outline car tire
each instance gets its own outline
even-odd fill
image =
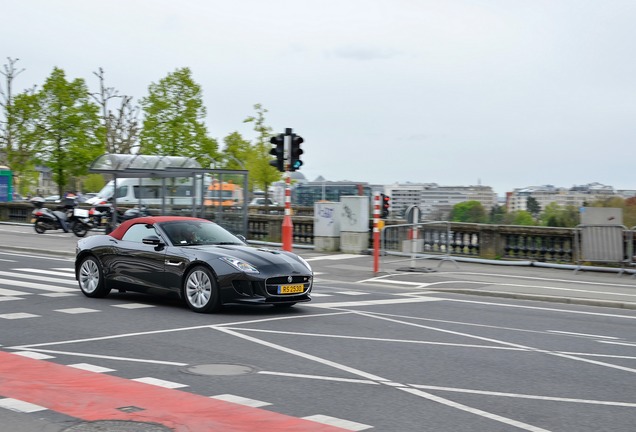
[[[184,279],[183,288],[183,298],[190,309],[199,313],[208,313],[218,311],[221,307],[220,296],[217,282],[215,277],[209,269],[203,266],[196,266],[189,271]]]
[[[101,298],[106,296],[110,293],[110,289],[106,287],[101,266],[97,259],[91,255],[83,259],[78,269],[78,283],[83,294],[88,297],[95,298]]]

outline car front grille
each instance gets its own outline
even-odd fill
[[[286,297],[296,295],[300,295],[305,293],[311,288],[312,282],[312,276],[288,276],[276,277],[267,279],[266,284],[266,289],[268,294],[274,296]],[[303,292],[296,293],[290,294],[279,294],[278,291],[279,286],[284,285],[295,285],[298,284],[303,284]]]

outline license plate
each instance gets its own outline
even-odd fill
[[[75,216],[81,218],[85,218],[89,216],[89,211],[85,209],[74,209],[73,214]]]
[[[304,290],[304,285],[302,284],[293,284],[291,285],[279,285],[278,290],[278,294],[283,294],[302,293]]]

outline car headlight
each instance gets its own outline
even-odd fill
[[[302,257],[297,255],[298,259],[309,269],[309,271],[313,273],[313,271],[311,267],[307,261],[303,258]]]
[[[246,273],[259,273],[257,268],[251,264],[245,261],[232,257],[220,257],[219,259],[229,264],[239,270]]]

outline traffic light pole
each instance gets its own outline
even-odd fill
[[[291,152],[292,130],[291,128],[286,128],[284,139],[284,147],[286,155],[285,162],[285,208],[282,226],[282,249],[291,252],[293,248],[293,224],[291,216],[291,177],[290,173],[291,169],[290,163],[291,159]]]
[[[380,239],[379,227],[380,219],[380,197],[377,193],[374,198],[373,223],[373,246],[374,251],[373,270],[376,274],[379,270],[379,261]]]

